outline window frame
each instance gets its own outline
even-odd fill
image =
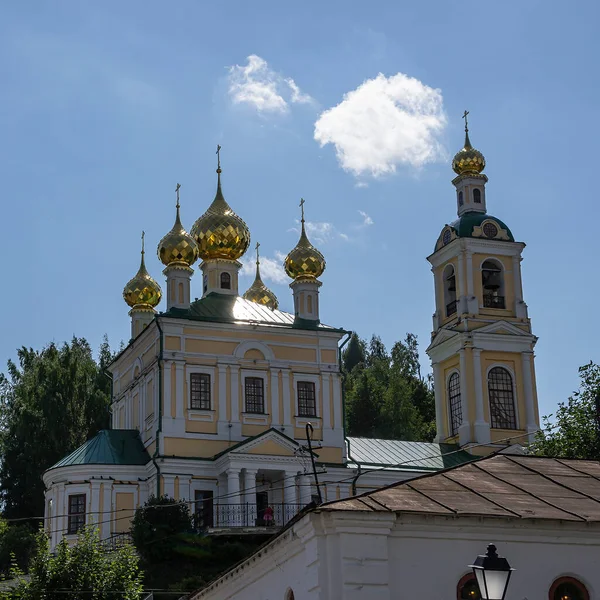
[[[231,274],[225,271],[220,273],[220,289],[224,289],[231,290],[232,280]]]
[[[208,411],[212,410],[212,380],[211,373],[200,371],[194,371],[189,373],[189,410],[204,410]],[[193,395],[195,390],[193,388],[194,387],[193,380],[197,378],[200,379],[200,387],[202,387],[202,380],[207,377],[206,389],[202,389],[196,390],[200,395],[198,405],[194,405],[194,399]],[[203,392],[208,394],[208,406],[202,404],[207,400],[202,398]]]
[[[519,429],[519,422],[517,406],[517,397],[515,383],[516,381],[514,372],[505,365],[503,364],[492,364],[487,371],[487,386],[488,402],[490,418],[490,429],[497,429],[514,431]],[[505,427],[492,424],[494,417],[492,407],[492,389],[490,386],[490,376],[495,369],[504,371],[510,380],[510,390],[506,389],[498,389],[493,391],[505,393],[510,391],[512,402],[512,423],[514,426]]]
[[[458,431],[462,423],[462,393],[460,377],[460,373],[458,370],[454,370],[449,373],[446,384],[448,412],[449,415],[450,437],[458,436]],[[458,399],[458,407],[459,409],[457,414],[459,418],[455,426],[453,416],[454,412],[452,402],[453,398],[451,390],[451,384],[454,377],[458,377],[458,386],[457,388],[458,394],[453,396]]]
[[[244,375],[244,412],[247,414],[251,414],[262,415],[266,414],[265,405],[265,390],[266,386],[264,377],[256,375]],[[258,387],[261,391],[262,398],[261,399],[261,406],[262,410],[249,410],[248,395],[248,381],[260,382],[260,385]],[[255,402],[257,400],[252,400]]]
[[[473,188],[472,192],[473,196],[473,203],[482,204],[482,193],[480,189],[478,188]]]
[[[580,580],[575,577],[571,576],[563,576],[556,579],[552,584],[550,588],[548,596],[549,600],[555,600],[554,597],[557,591],[559,586],[563,584],[568,583],[573,585],[579,589],[583,596],[583,600],[590,600],[590,594],[588,589],[586,585]]]
[[[77,493],[68,494],[67,499],[67,513],[68,517],[67,530],[67,535],[75,535],[86,526],[87,508],[87,494],[82,492],[75,492]],[[77,503],[76,507],[77,509],[81,508],[80,503],[83,498],[83,511],[74,512],[72,502],[74,498]]]
[[[317,386],[315,381],[306,379],[298,379],[296,382],[297,410],[297,417],[313,418],[317,417]],[[307,404],[308,408],[305,407],[303,412],[301,400],[300,385],[304,386],[308,386],[312,388],[312,407]],[[306,400],[310,401],[310,397]],[[311,407],[312,411],[309,410]]]

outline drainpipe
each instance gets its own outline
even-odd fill
[[[348,445],[348,450],[350,450],[348,441],[346,435],[346,413],[345,390],[345,383],[343,378],[342,359],[342,351],[344,347],[349,341],[352,335],[352,332],[346,332],[347,337],[338,348],[338,365],[341,377],[342,388],[341,392],[342,408],[343,429],[344,433],[344,439]]]
[[[160,497],[160,470],[156,459],[160,457],[159,452],[160,434],[162,431],[162,419],[163,397],[163,376],[162,372],[164,344],[163,336],[163,332],[158,315],[156,315],[155,320],[159,333],[158,379],[159,383],[158,410],[158,426],[156,434],[156,443],[155,450],[152,457],[152,461],[156,470],[156,476],[157,480],[156,487],[156,498]]]
[[[114,382],[113,378],[112,373],[105,369],[103,373],[110,381],[110,402],[108,410],[108,414],[109,420],[108,425],[108,429],[112,429],[112,406],[114,398],[113,395],[113,390]]]

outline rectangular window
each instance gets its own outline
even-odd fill
[[[202,530],[213,526],[213,492],[205,490],[195,490],[195,498],[194,517],[196,530]]]
[[[210,410],[211,408],[211,394],[210,375],[203,373],[191,373],[190,378],[191,401],[190,403],[191,409]]]
[[[298,415],[305,417],[316,417],[316,405],[315,382],[298,381],[297,385],[298,405]]]
[[[86,518],[86,494],[77,494],[68,496],[68,534],[75,534],[85,526]]]
[[[264,414],[264,380],[259,377],[245,377],[245,412],[252,413]]]

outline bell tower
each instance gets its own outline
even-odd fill
[[[514,443],[528,443],[539,428],[539,422],[533,350],[537,339],[532,333],[526,304],[523,299],[521,265],[524,243],[516,241],[507,225],[499,219],[487,213],[485,162],[484,155],[472,146],[468,134],[467,111],[465,111],[465,144],[452,160],[452,167],[457,175],[452,182],[456,190],[458,219],[443,228],[436,242],[434,252],[428,257],[434,276],[435,300],[432,340],[427,352],[432,362],[435,388],[437,441],[471,445],[485,445],[494,450]]]

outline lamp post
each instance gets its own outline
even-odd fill
[[[479,555],[474,563],[470,567],[472,568],[478,584],[482,600],[504,600],[513,568],[511,568],[506,558],[498,556],[495,544],[488,544],[486,555]]]

